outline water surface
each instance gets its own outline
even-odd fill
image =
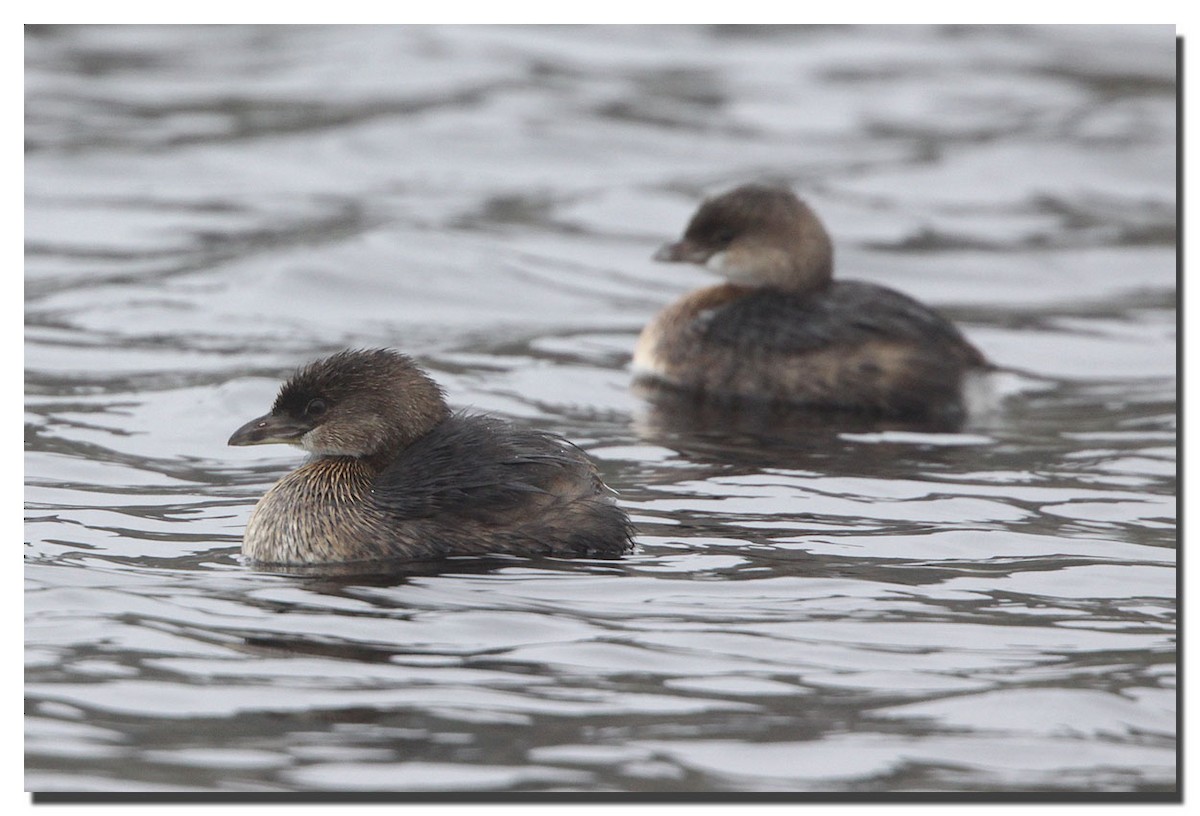
[[[26,788],[38,791],[1002,791],[1166,791],[1176,788],[1176,82],[1172,28],[33,27],[26,34],[25,500]],[[301,457],[290,449],[225,447],[230,432],[267,408],[280,381],[295,365],[347,346],[386,345],[413,353],[447,389],[451,401],[566,435],[590,451],[639,527],[637,552],[619,562],[453,561],[425,574],[328,581],[256,572],[237,562],[240,535],[255,499]],[[628,360],[639,328],[665,303],[709,281],[700,270],[651,263],[653,249],[679,232],[700,197],[755,178],[785,181],[807,197],[834,235],[840,274],[890,285],[942,308],[1007,373],[996,380],[994,408],[955,433],[859,423],[741,423],[658,407],[629,388]]]

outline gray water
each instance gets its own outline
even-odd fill
[[[1176,90],[1173,28],[1108,28],[35,27],[26,31],[25,503],[26,788],[37,791],[625,791],[629,792],[1170,791],[1176,787]],[[565,435],[589,450],[639,527],[637,552],[618,562],[454,561],[420,575],[336,580],[265,574],[238,563],[239,537],[257,496],[302,458],[290,448],[226,448],[231,431],[268,408],[281,379],[298,364],[342,347],[383,345],[413,353],[447,389],[451,401]],[[809,199],[834,235],[841,274],[890,285],[939,307],[1006,372],[994,379],[990,408],[957,433],[836,422],[762,427],[653,406],[628,386],[634,337],[660,306],[710,281],[701,270],[652,263],[652,250],[678,234],[701,196],[753,179],[783,180]]]

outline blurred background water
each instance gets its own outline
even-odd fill
[[[37,791],[1167,791],[1176,787],[1176,54],[1172,27],[124,27],[26,28],[25,502],[26,788]],[[240,534],[256,497],[301,457],[289,449],[227,449],[230,432],[266,407],[293,366],[342,347],[382,345],[413,353],[448,390],[451,401],[566,435],[591,452],[639,526],[638,551],[620,562],[453,562],[430,574],[338,581],[262,574],[237,562]],[[701,196],[756,178],[784,181],[810,200],[834,235],[840,274],[888,284],[941,308],[999,365],[1000,407],[954,434],[848,423],[761,428],[654,408],[629,387],[628,359],[638,330],[663,304],[709,281],[700,270],[651,263],[653,248],[678,234]]]

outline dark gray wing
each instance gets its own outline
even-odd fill
[[[934,348],[953,349],[967,362],[983,365],[983,357],[947,319],[925,305],[897,291],[865,282],[835,282],[823,295],[805,296],[772,290],[757,291],[713,311],[702,330],[704,341],[752,351],[772,351],[791,354],[801,354],[838,346],[848,347],[879,339],[903,341]]]
[[[584,473],[590,472],[590,463],[580,451],[554,435],[519,428],[491,417],[457,414],[403,450],[394,461],[379,474],[372,487],[373,500],[390,515],[400,519],[419,519],[447,513],[462,519],[488,521],[528,500],[530,492],[545,494],[553,481],[571,469],[585,468]]]

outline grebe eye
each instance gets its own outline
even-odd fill
[[[723,229],[718,231],[714,237],[716,241],[719,245],[729,245],[736,236],[736,232],[732,229]]]
[[[315,398],[307,404],[304,410],[306,416],[316,417],[324,414],[328,407],[326,402],[320,398]]]

